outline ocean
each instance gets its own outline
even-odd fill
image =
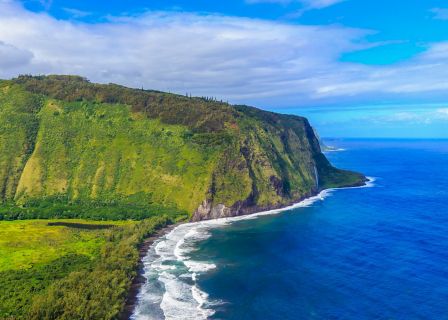
[[[359,171],[374,179],[367,187],[324,191],[320,195],[286,210],[278,210],[251,216],[181,225],[154,243],[145,259],[145,275],[148,281],[141,289],[138,306],[131,319],[347,319],[448,319],[448,140],[401,140],[339,139],[326,142],[343,150],[326,154],[336,167]]]

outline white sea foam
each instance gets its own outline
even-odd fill
[[[198,261],[190,259],[190,254],[196,250],[198,243],[205,240],[211,236],[210,229],[224,226],[236,221],[255,219],[260,216],[276,214],[302,207],[308,207],[317,201],[321,201],[332,194],[336,189],[327,189],[314,196],[292,205],[284,208],[255,213],[250,215],[240,216],[183,224],[176,227],[169,233],[155,241],[148,251],[148,255],[144,259],[144,268],[147,281],[138,296],[138,305],[131,319],[136,320],[166,319],[173,320],[206,319],[214,314],[213,307],[223,302],[218,301],[211,301],[208,294],[199,288],[197,280],[200,275],[215,269],[216,265],[208,261]],[[362,188],[374,186],[375,178],[369,177],[365,186],[349,188]]]
[[[342,148],[336,148],[332,149],[328,149],[321,152],[325,154],[327,153],[338,152],[346,151],[346,149]]]
[[[374,187],[375,185],[375,181],[377,181],[377,178],[375,177],[367,177],[366,176],[367,180],[364,186],[347,187],[332,189],[328,189],[333,191],[337,190],[352,189],[367,188]]]
[[[189,254],[195,250],[197,242],[202,241],[210,237],[210,223],[188,223],[176,227],[171,232],[157,240],[151,247],[145,261],[145,276],[148,280],[138,296],[138,305],[131,319],[139,320],[148,319],[170,319],[174,320],[181,319],[207,319],[215,312],[209,307],[209,296],[197,286],[196,281],[200,274],[216,268],[213,263],[191,260]],[[158,292],[158,297],[153,292],[149,292],[150,288],[157,287],[157,283],[164,288],[163,292]],[[149,305],[153,307],[156,301],[161,312],[157,313],[150,310]]]

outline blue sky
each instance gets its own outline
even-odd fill
[[[29,0],[25,1],[0,0],[0,78],[10,78],[22,73],[42,74],[57,73],[81,74],[97,82],[113,82],[135,87],[142,87],[196,95],[215,96],[230,102],[250,104],[269,110],[306,115],[324,136],[437,137],[448,137],[448,54],[448,2],[432,0],[409,1],[399,0],[237,0],[215,1],[206,0],[108,1]]]

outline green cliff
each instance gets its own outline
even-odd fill
[[[78,76],[52,76],[40,77],[22,76],[16,79],[0,81],[0,199],[7,208],[30,208],[44,202],[58,203],[60,210],[70,211],[69,207],[96,206],[102,208],[119,205],[124,218],[125,208],[139,208],[146,212],[170,209],[187,212],[193,220],[237,215],[286,205],[330,187],[362,185],[365,179],[362,175],[334,168],[320,151],[319,143],[311,127],[305,118],[268,112],[245,106],[234,106],[204,98],[194,98],[154,91],[131,89],[112,84],[108,85],[93,84]]]

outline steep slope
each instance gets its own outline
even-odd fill
[[[1,86],[0,89],[0,199],[12,199],[15,195],[19,181],[25,165],[33,150],[39,124],[37,114],[42,104],[42,100],[35,96],[29,94],[17,87],[5,86]]]
[[[308,121],[302,117],[276,114],[245,106],[234,106],[204,98],[192,98],[160,92],[131,89],[116,85],[93,84],[82,78],[74,76],[55,76],[39,77],[24,76],[0,83],[0,198],[4,203],[25,206],[30,203],[37,203],[43,199],[56,199],[61,202],[82,204],[99,203],[106,207],[108,203],[135,204],[144,206],[158,205],[188,212],[196,220],[242,214],[286,205],[313,194],[324,188],[364,184],[365,179],[362,175],[332,167],[320,150],[319,143]]]

